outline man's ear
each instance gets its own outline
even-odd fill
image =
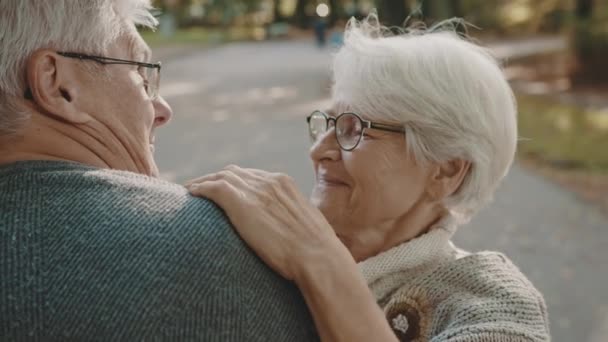
[[[59,55],[54,51],[46,49],[36,51],[28,60],[26,68],[27,72],[27,83],[28,89],[35,103],[40,107],[42,111],[67,122],[75,124],[81,124],[90,120],[90,116],[78,108],[76,99],[79,94],[79,70],[77,65],[72,61]]]
[[[441,201],[457,192],[468,174],[471,167],[471,163],[472,162],[460,159],[452,160],[436,164],[433,168],[430,181],[427,190],[429,197],[434,201]]]

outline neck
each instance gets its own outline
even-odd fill
[[[38,114],[34,114],[26,126],[18,134],[0,138],[0,165],[19,161],[38,160],[70,161],[101,168],[115,169],[145,174],[154,175],[153,170],[140,159],[139,163],[117,139],[102,139],[98,133],[103,131],[90,126],[69,124]]]
[[[359,262],[365,260],[389,249],[411,240],[426,233],[447,214],[444,208],[440,204],[426,203],[418,203],[412,209],[402,216],[396,219],[387,220],[370,225],[361,226],[351,230],[354,234],[346,237],[340,236],[340,238],[350,251],[356,261]]]

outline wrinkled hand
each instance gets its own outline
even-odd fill
[[[311,204],[297,188],[294,181],[287,175],[251,169],[243,169],[236,166],[228,166],[223,171],[201,177],[185,183],[191,194],[208,198],[222,207],[241,237],[268,265],[285,278],[297,281],[298,276],[310,263],[323,262],[337,253],[344,255],[345,248],[336,236],[333,230],[320,211]]]

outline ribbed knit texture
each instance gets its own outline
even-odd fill
[[[240,240],[221,211],[211,202],[189,196],[183,187],[159,180],[127,172],[96,169],[73,163],[36,161],[17,163],[0,168],[0,341],[187,341],[313,341],[318,339],[306,306],[296,287],[270,270]]]
[[[467,253],[454,247],[450,239],[455,230],[452,226],[441,223],[426,234],[364,261],[359,264],[361,270],[392,328],[401,341],[464,342],[550,341],[546,306],[543,297],[517,268],[502,254],[493,252]]]

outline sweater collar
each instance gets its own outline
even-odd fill
[[[435,224],[427,233],[401,244],[363,261],[358,264],[361,272],[369,285],[386,276],[427,264],[433,263],[437,262],[453,253],[454,248],[450,240],[456,229],[456,225],[451,217],[449,216]]]

